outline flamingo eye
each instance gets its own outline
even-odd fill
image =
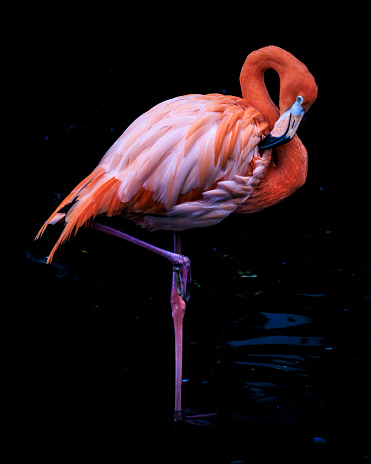
[[[299,95],[296,100],[297,103],[301,104],[303,101],[303,97],[300,95]]]

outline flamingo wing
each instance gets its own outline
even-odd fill
[[[124,212],[145,228],[182,230],[193,227],[210,225],[220,221],[236,208],[252,191],[252,185],[262,173],[269,160],[261,158],[257,146],[263,135],[268,134],[268,126],[262,115],[239,98],[217,94],[204,95],[189,95],[172,99],[158,105],[136,120],[111,148],[99,164],[121,182],[116,192],[118,209],[113,208],[108,211],[109,215]],[[241,177],[249,177],[245,181]],[[226,204],[228,199],[233,201]]]
[[[128,216],[144,228],[179,230],[216,224],[232,212],[247,199],[260,179],[270,160],[270,150],[260,156],[257,145],[268,132],[268,125],[261,113],[250,106],[241,98],[216,94],[203,95],[187,95],[162,102],[135,120],[107,152],[95,170],[78,185],[59,206],[42,227],[37,238],[42,234],[48,224],[54,224],[64,219],[66,225],[50,255],[51,259],[57,247],[81,226],[99,214],[113,215],[120,214]],[[72,206],[64,213],[67,205]]]

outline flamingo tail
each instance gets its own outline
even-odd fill
[[[51,262],[56,251],[59,246],[69,239],[73,232],[75,236],[77,231],[82,225],[87,224],[97,216],[95,215],[105,212],[110,215],[115,214],[114,207],[117,202],[113,201],[117,196],[117,189],[120,181],[114,177],[108,177],[105,170],[99,165],[94,171],[75,187],[72,191],[61,203],[43,225],[35,238],[35,240],[40,238],[49,224],[55,224],[64,219],[65,226],[60,236],[51,251],[47,260],[47,265]],[[60,211],[68,205],[71,205],[67,212]]]

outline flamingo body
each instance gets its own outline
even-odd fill
[[[112,146],[92,173],[79,183],[44,224],[37,236],[41,236],[47,226],[63,220],[66,224],[48,258],[48,264],[59,246],[83,225],[93,221],[97,215],[122,215],[151,230],[165,229],[174,231],[174,253],[160,249],[101,224],[92,223],[92,227],[128,241],[159,254],[173,263],[171,302],[175,339],[175,397],[174,420],[194,421],[199,416],[184,414],[181,405],[183,326],[186,303],[189,297],[190,260],[181,254],[181,242],[179,231],[195,227],[213,226],[232,213],[251,213],[275,204],[291,194],[306,181],[308,153],[295,133],[304,114],[316,100],[318,90],[314,79],[305,65],[285,50],[270,45],[254,52],[246,58],[240,77],[243,98],[217,94],[181,96],[162,102],[135,120]],[[264,72],[270,68],[276,69],[280,77],[280,109],[270,98],[264,83]],[[273,146],[277,153],[278,165],[271,154]]]
[[[188,95],[171,99],[159,104],[136,119],[110,148],[94,171],[73,190],[45,223],[39,234],[43,233],[47,225],[65,220],[66,226],[49,256],[50,262],[57,247],[82,225],[101,213],[110,216],[121,214],[128,217],[145,228],[153,230],[160,229],[179,231],[191,228],[214,225],[226,217],[246,201],[260,181],[271,159],[271,149],[260,154],[258,144],[268,133],[268,123],[260,112],[249,105],[241,98],[216,94],[203,95]],[[72,203],[67,212],[60,211]]]

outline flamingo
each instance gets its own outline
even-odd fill
[[[239,76],[243,98],[215,93],[205,95],[193,94],[177,97],[160,103],[136,119],[108,150],[96,168],[76,186],[41,227],[35,239],[42,235],[49,224],[64,222],[64,229],[50,253],[46,263],[51,262],[58,247],[84,224],[148,249],[168,259],[174,265],[170,298],[175,335],[175,397],[174,420],[193,422],[208,415],[188,415],[182,410],[181,401],[183,335],[183,320],[190,288],[190,259],[181,254],[181,230],[215,225],[233,213],[241,214],[255,212],[275,204],[287,197],[304,184],[307,174],[307,152],[296,133],[303,115],[316,100],[318,90],[315,80],[306,66],[290,53],[276,46],[267,46],[248,54]],[[99,215],[120,215],[149,230],[171,230],[174,234],[173,252],[163,250],[93,220]],[[280,76],[279,110],[270,97],[264,83],[264,71],[273,68]],[[274,160],[272,149],[276,149],[278,164]]]

